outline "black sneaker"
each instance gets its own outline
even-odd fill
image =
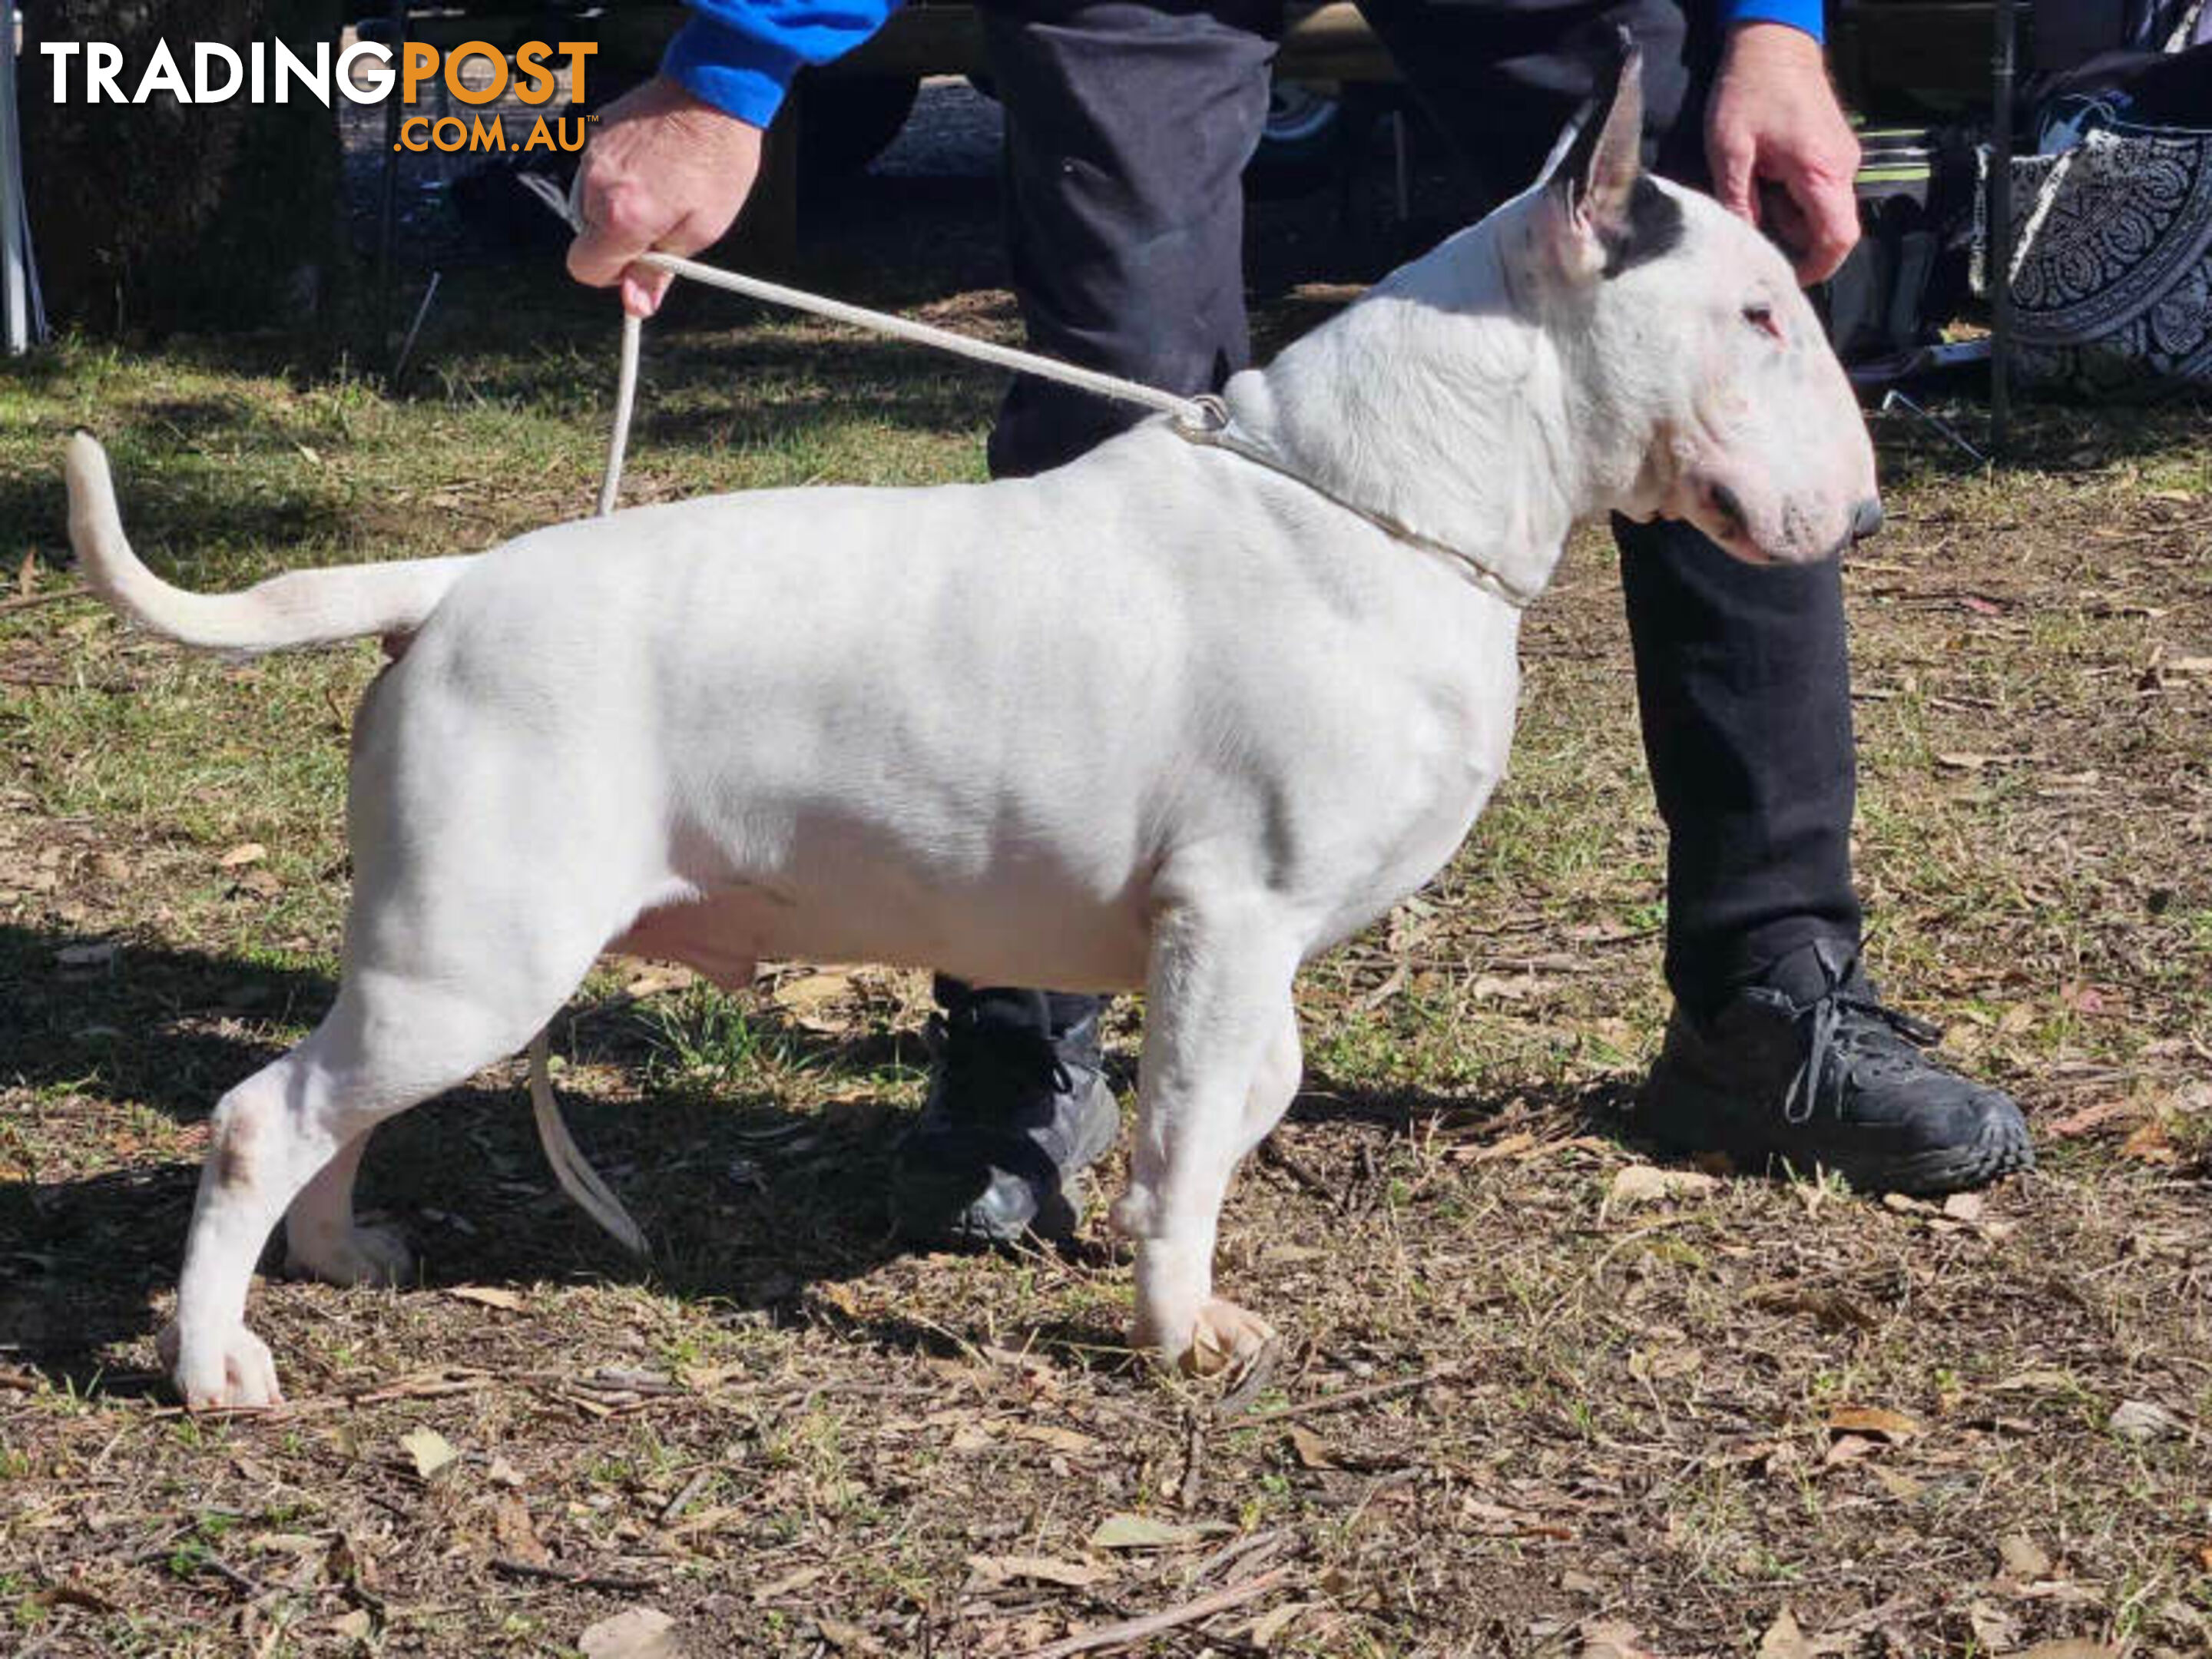
[[[1098,1014],[1094,1011],[1054,1035],[1042,1015],[1030,1026],[980,1018],[977,1005],[965,1000],[932,1018],[925,1033],[933,1057],[931,1086],[921,1116],[899,1150],[890,1177],[893,1214],[902,1234],[924,1242],[975,1245],[1013,1243],[1027,1233],[1060,1240],[1073,1235],[1081,1211],[1075,1177],[1112,1146],[1120,1131],[1119,1109],[1102,1073]]]
[[[1724,1152],[1742,1169],[1784,1162],[1800,1172],[1834,1170],[1858,1190],[1932,1194],[1978,1188],[2033,1165],[2033,1154],[2021,1110],[2007,1096],[1945,1069],[1923,1051],[1940,1039],[1940,1030],[1883,1004],[1850,946],[1823,939],[1783,959],[1763,982],[1741,988],[1708,1021],[1696,1021],[1677,1008],[1636,1112],[1635,1123],[1655,1139],[1682,1152]]]

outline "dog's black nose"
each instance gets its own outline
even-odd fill
[[[1879,533],[1884,524],[1883,510],[1878,498],[1870,497],[1859,503],[1854,512],[1851,527],[1851,537],[1854,542],[1865,540]]]

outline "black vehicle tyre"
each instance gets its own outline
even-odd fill
[[[1271,87],[1268,113],[1259,144],[1243,175],[1248,193],[1262,198],[1285,198],[1307,193],[1329,182],[1345,164],[1351,143],[1367,125],[1364,116],[1333,88],[1279,79]]]

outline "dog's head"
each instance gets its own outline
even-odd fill
[[[1873,452],[1850,386],[1785,258],[1755,229],[1706,197],[1649,176],[1640,164],[1643,112],[1640,55],[1624,41],[1618,70],[1547,178],[1512,205],[1523,222],[1502,253],[1517,301],[1542,316],[1565,364],[1571,410],[1620,462],[1618,476],[1600,480],[1604,505],[1635,516],[1687,519],[1732,555],[1751,562],[1804,564],[1835,555],[1881,525]]]

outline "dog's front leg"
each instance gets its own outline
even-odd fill
[[[1136,1340],[1193,1372],[1212,1372],[1255,1351],[1273,1334],[1264,1321],[1212,1293],[1212,1261],[1221,1206],[1236,1164],[1277,1120],[1296,1090],[1299,1057],[1290,988],[1301,955],[1291,929],[1273,904],[1257,899],[1234,906],[1179,906],[1156,922],[1148,979],[1146,1036],[1140,1066],[1139,1112],[1129,1189],[1115,1208],[1115,1221],[1136,1244]]]

